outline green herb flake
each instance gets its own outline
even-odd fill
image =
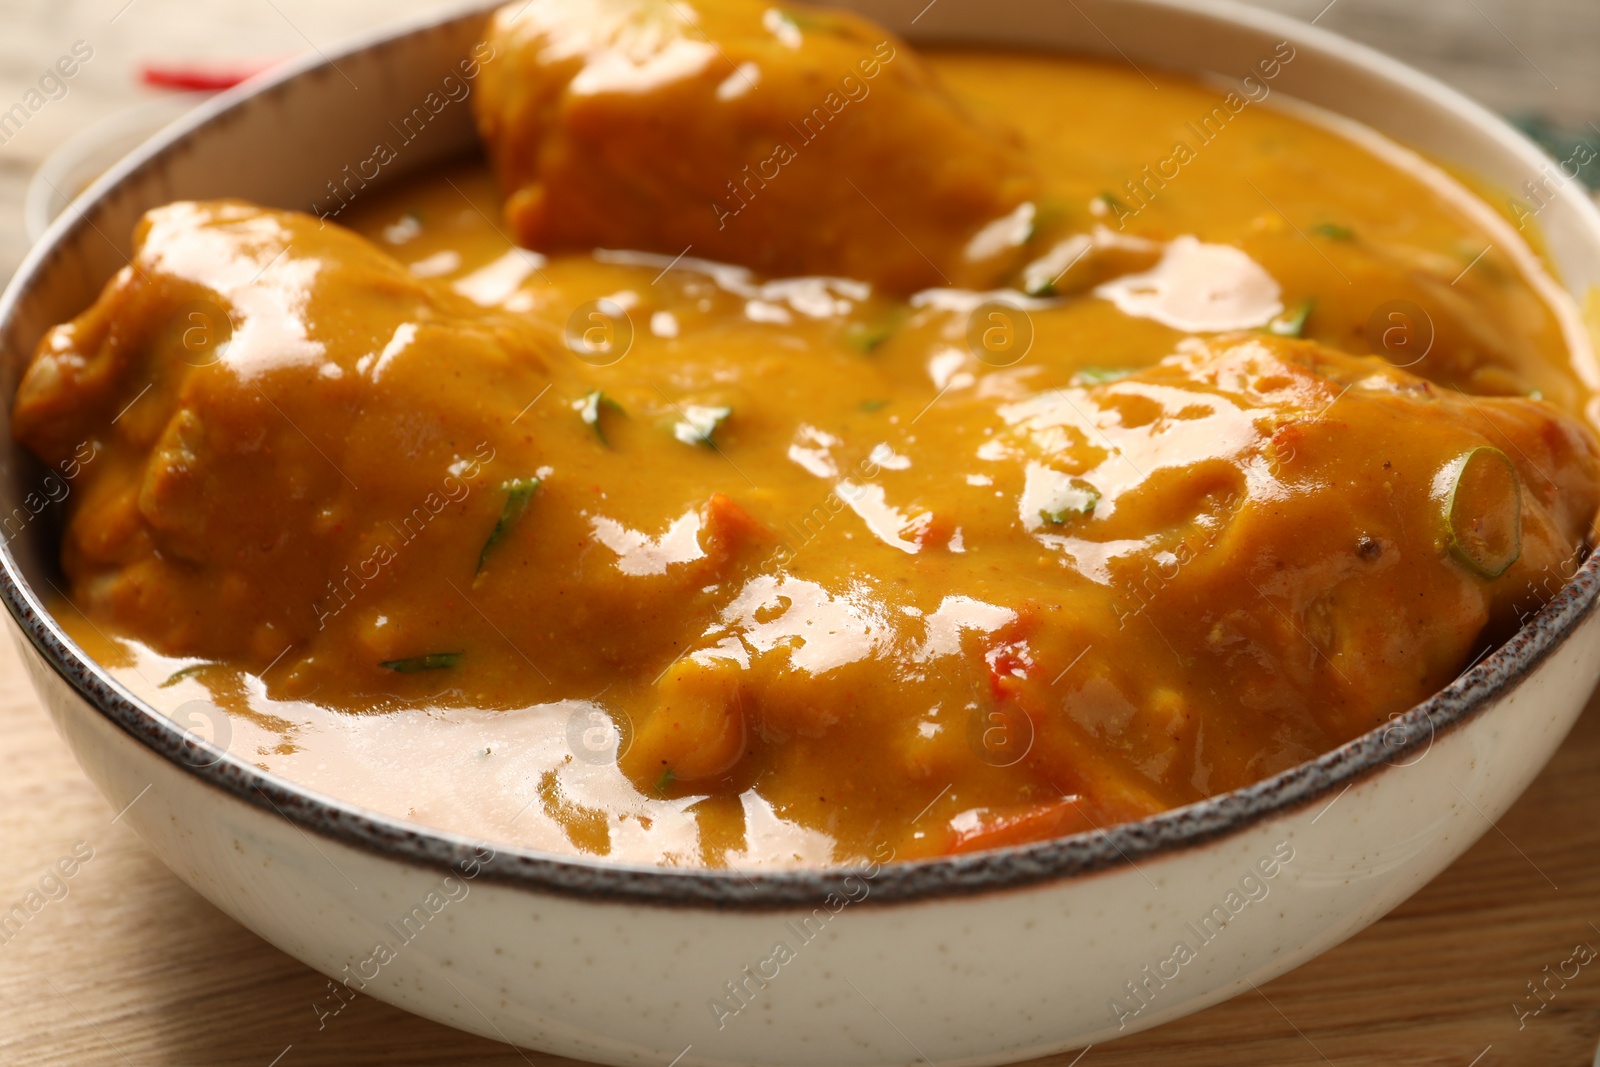
[[[459,664],[463,656],[463,652],[441,652],[408,658],[379,662],[378,667],[399,673],[415,673],[425,671],[452,668]]]
[[[1348,226],[1332,223],[1322,223],[1312,227],[1312,233],[1332,240],[1345,242],[1352,241],[1355,235],[1354,230]]]
[[[892,324],[879,323],[853,322],[846,326],[843,339],[850,348],[864,355],[871,354],[892,336],[895,328]]]
[[[664,794],[667,789],[671,787],[676,780],[675,772],[668,766],[662,773],[655,784],[655,792],[658,794]]]
[[[1113,213],[1124,214],[1130,211],[1122,200],[1109,191],[1102,191],[1094,200],[1102,204]]]
[[[860,409],[864,412],[871,413],[876,412],[882,409],[891,402],[886,399],[869,399],[861,402]]]
[[[1267,331],[1280,336],[1298,338],[1303,337],[1307,320],[1312,310],[1314,301],[1307,299],[1293,309],[1273,320],[1267,326]]]
[[[714,436],[719,427],[732,415],[732,408],[724,406],[688,405],[682,409],[683,418],[672,426],[675,438],[685,444],[716,448]]]
[[[521,519],[531,498],[540,485],[539,478],[519,478],[503,482],[500,488],[508,494],[499,517],[481,550],[475,574],[481,573],[490,552],[509,532],[512,527]]]
[[[833,34],[841,33],[842,25],[838,19],[829,17],[827,13],[803,11],[779,8],[774,10],[777,18],[799,30],[809,30]]]
[[[1114,368],[1098,366],[1089,366],[1081,368],[1075,372],[1074,379],[1078,384],[1087,385],[1103,384],[1120,380],[1136,372],[1136,368]]]
[[[572,404],[584,423],[592,428],[602,444],[610,447],[602,422],[602,412],[609,411],[625,415],[624,409],[614,400],[606,396],[599,390],[594,390]]]
[[[185,667],[175,672],[159,684],[159,688],[167,688],[175,685],[181,681],[195,676],[212,667],[218,665],[210,662],[202,662]]]
[[[1101,498],[1100,492],[1083,479],[1074,477],[1068,480],[1055,494],[1051,501],[1040,512],[1041,518],[1053,525],[1062,525],[1072,519],[1090,515]]]
[[[1031,222],[1025,243],[1032,243],[1042,235],[1058,228],[1069,217],[1066,205],[1059,200],[1044,198],[1036,202],[1034,215]]]

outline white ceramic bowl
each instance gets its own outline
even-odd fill
[[[1600,563],[1591,559],[1514,639],[1427,704],[1319,759],[1249,788],[1114,830],[984,854],[869,870],[756,874],[629,867],[505,848],[429,830],[312,793],[213,747],[128,693],[74,647],[41,602],[55,578],[56,523],[40,519],[9,540],[0,584],[35,685],[87,773],[162,860],[205,897],[277,947],[367,994],[465,1030],[560,1054],[614,1064],[991,1064],[1096,1043],[1194,1011],[1289,969],[1349,937],[1416,891],[1478,838],[1535,776],[1572,725],[1600,673]],[[83,309],[126,256],[133,224],[143,210],[176,198],[230,196],[305,210],[470,48],[482,25],[482,12],[396,28],[322,59],[291,66],[219,97],[118,164],[48,231],[0,301],[0,392],[8,411],[19,369],[45,329]],[[1159,0],[1083,0],[1049,7],[1024,0],[942,0],[914,19],[924,2],[859,4],[914,40],[950,38],[1121,55],[1144,67],[1242,74],[1284,38],[1298,50],[1275,90],[1352,118],[1512,189],[1550,163],[1511,129],[1453,92],[1385,58],[1316,29],[1240,7]],[[1600,279],[1600,213],[1569,185],[1539,217],[1560,273],[1575,293]],[[386,180],[472,146],[467,108],[451,107],[386,169]],[[37,487],[41,471],[15,446],[4,453],[3,510]]]
[[[162,128],[194,108],[207,94],[186,92],[147,99],[127,109],[114,113],[75,134],[47,157],[30,178],[25,194],[23,212],[25,228],[30,240],[38,240],[78,193],[87,189],[100,175]]]

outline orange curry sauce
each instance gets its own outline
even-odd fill
[[[232,202],[171,204],[145,218],[134,259],[90,310],[45,338],[17,393],[16,435],[67,481],[63,616],[84,647],[138,693],[187,724],[220,705],[231,752],[317,789],[428,824],[536,847],[642,862],[755,867],[933,855],[1007,845],[1134,819],[1236,788],[1316,756],[1429,696],[1508,631],[1547,577],[1584,551],[1600,497],[1587,346],[1570,307],[1513,229],[1442,171],[1396,147],[1282,107],[1271,82],[1295,57],[1285,44],[1238,91],[1098,62],[1024,54],[913,50],[856,18],[742,1],[693,5],[720,46],[707,55],[655,5],[539,2],[526,25],[498,22],[467,81],[494,167],[468,159],[382,189],[346,185],[319,218]]]

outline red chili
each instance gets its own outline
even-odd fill
[[[149,86],[187,91],[218,91],[230,88],[277,64],[278,59],[247,61],[228,67],[203,67],[174,64],[149,63],[140,68],[140,79]]]

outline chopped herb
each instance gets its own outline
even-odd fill
[[[431,670],[452,668],[458,665],[463,655],[461,652],[445,652],[380,662],[378,667],[400,673],[413,673]]]
[[[669,767],[662,772],[655,785],[655,792],[662,795],[676,780],[675,772]]]
[[[805,12],[779,8],[775,10],[777,17],[797,29],[806,29],[838,34],[842,28],[838,19],[828,17],[824,12]]]
[[[209,662],[204,662],[185,667],[173,673],[158,686],[162,688],[168,688],[187,678],[193,677],[216,664]]]
[[[1031,243],[1043,233],[1056,229],[1067,217],[1068,212],[1065,205],[1059,200],[1045,198],[1036,202],[1034,214],[1024,243]]]
[[[1081,368],[1075,372],[1074,378],[1078,383],[1092,385],[1117,381],[1136,372],[1136,368],[1113,368],[1097,366],[1089,366]]]
[[[1322,223],[1312,227],[1312,233],[1337,241],[1350,241],[1354,239],[1354,230],[1347,226],[1331,223]]]
[[[1062,525],[1071,519],[1091,514],[1100,498],[1100,493],[1092,485],[1080,478],[1075,477],[1068,480],[1056,494],[1049,504],[1040,510],[1040,515],[1045,521],[1055,525]]]
[[[724,421],[732,415],[732,408],[724,406],[689,405],[682,409],[683,419],[674,424],[673,431],[676,438],[685,444],[715,447],[714,435]]]
[[[1096,253],[1094,238],[1079,232],[1058,241],[1044,254],[1026,265],[1022,270],[1021,287],[1030,297],[1047,298],[1078,291],[1090,283],[1093,277],[1103,273],[1107,263],[1113,266],[1127,257],[1120,252]]]
[[[601,417],[603,409],[625,415],[624,409],[617,402],[606,396],[599,390],[594,390],[579,400],[573,402],[573,407],[579,414],[583,422],[591,427],[603,445],[609,446],[609,442],[605,434]]]
[[[1504,269],[1498,262],[1499,256],[1493,253],[1495,247],[1491,244],[1487,247],[1458,242],[1455,251],[1456,255],[1462,266],[1462,274],[1456,280],[1464,280],[1470,275],[1476,282],[1488,282],[1503,288],[1510,278]]]
[[[871,413],[880,410],[889,404],[890,401],[886,399],[870,399],[863,401],[860,405],[860,409],[865,412]]]
[[[849,347],[863,354],[871,354],[894,334],[895,325],[881,322],[876,323],[854,322],[845,327],[844,338]]]
[[[1283,315],[1271,321],[1267,327],[1268,332],[1282,336],[1298,338],[1304,336],[1305,326],[1314,302],[1308,299]]]
[[[540,484],[539,478],[520,478],[503,482],[500,488],[508,494],[497,522],[481,549],[475,573],[481,573],[489,553],[521,518],[532,496]]]
[[[1102,191],[1091,203],[1097,203],[1113,213],[1129,213],[1129,210],[1123,201],[1114,194],[1108,191]],[[1103,212],[1097,212],[1097,214],[1103,214]]]
[[[1521,553],[1521,488],[1516,469],[1507,455],[1497,448],[1480,445],[1460,460],[1445,507],[1450,549],[1453,556],[1475,574],[1486,579],[1497,579],[1516,562]]]

